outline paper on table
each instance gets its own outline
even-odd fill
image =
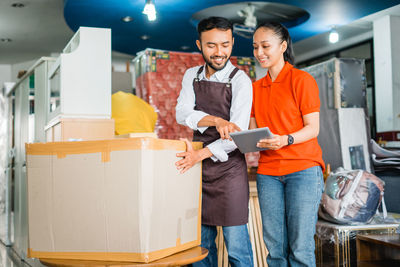
[[[384,158],[378,159],[376,155],[374,154],[371,155],[374,164],[375,166],[392,165],[396,166],[397,164],[400,168],[400,158],[393,158],[395,157],[388,158]]]
[[[380,158],[395,157],[400,157],[400,150],[393,150],[395,151],[385,149],[381,147],[372,139],[371,138],[372,153],[376,155],[376,157]]]

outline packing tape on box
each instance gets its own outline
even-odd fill
[[[146,263],[160,259],[181,251],[200,245],[201,240],[197,240],[189,242],[185,244],[180,244],[180,240],[177,239],[177,246],[147,253],[136,253],[114,252],[58,252],[36,251],[31,250],[33,249],[28,248],[28,257],[41,259],[58,259],[81,260],[106,261],[136,262],[144,262]]]
[[[102,153],[102,162],[108,162],[110,159],[110,151],[133,150],[171,150],[186,151],[186,146],[185,141],[160,139],[147,137],[143,138],[133,138],[121,139],[103,140],[87,141],[65,142],[34,143],[27,143],[25,146],[27,155],[52,155],[56,154],[58,158],[64,158],[69,154]],[[192,142],[192,145],[195,150],[202,148],[202,142]]]

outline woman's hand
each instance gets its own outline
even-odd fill
[[[318,136],[319,130],[319,112],[313,112],[303,116],[304,127],[298,131],[289,134],[295,139],[293,144],[297,144],[305,142],[309,140]],[[257,143],[257,147],[263,148],[267,148],[273,150],[278,150],[284,146],[288,145],[288,136],[286,135],[278,136],[280,135],[274,135],[273,139],[262,139]],[[251,118],[253,121],[253,128],[255,123],[255,119]],[[250,121],[250,126],[252,126],[252,121]]]
[[[274,135],[274,137],[269,139],[262,139],[257,143],[257,147],[263,148],[267,148],[271,150],[277,150],[287,145],[288,143],[287,138],[289,137],[286,135],[281,135],[283,136],[278,135]]]

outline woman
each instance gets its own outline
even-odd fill
[[[322,152],[317,140],[319,129],[319,110],[320,104],[318,87],[313,77],[306,72],[297,69],[292,66],[293,62],[291,39],[286,28],[278,23],[266,23],[258,27],[255,32],[253,38],[254,55],[262,67],[268,69],[267,76],[253,83],[253,104],[250,124],[250,128],[269,127],[274,136],[273,138],[260,140],[257,146],[269,149],[261,152],[257,174],[257,186],[262,217],[264,241],[269,252],[267,259],[268,267],[281,266],[315,266],[314,243],[315,226],[317,221],[317,212],[323,188],[323,175],[324,163],[322,159]]]

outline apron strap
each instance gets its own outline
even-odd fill
[[[227,87],[230,87],[231,85],[231,81],[232,79],[239,70],[236,66],[235,68],[231,73],[229,76],[229,81],[228,79]]]
[[[204,68],[204,65],[202,65],[198,70],[196,76],[197,77],[193,80],[196,82],[197,82],[199,81],[199,77]]]

